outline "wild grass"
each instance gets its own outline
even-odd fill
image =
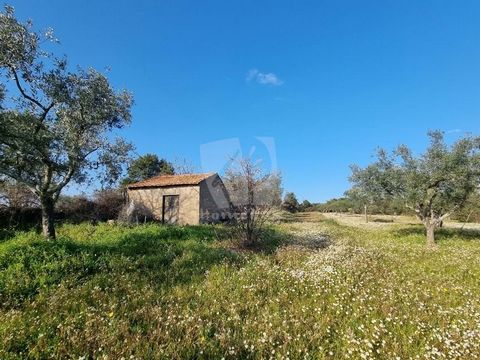
[[[60,228],[58,242],[46,242],[34,233],[19,233],[0,245],[0,359],[47,358],[104,358],[115,359],[174,358],[375,359],[475,359],[480,357],[480,238],[478,233],[444,229],[439,235],[440,245],[436,252],[425,249],[422,227],[400,225],[385,229],[363,229],[341,225],[330,219],[296,223],[293,217],[288,223],[275,226],[266,236],[267,245],[260,251],[237,251],[228,240],[218,238],[223,229],[208,227],[168,227],[149,225],[130,228],[104,225],[67,225]]]

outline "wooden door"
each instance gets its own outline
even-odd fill
[[[164,195],[163,198],[163,208],[162,219],[163,223],[172,224],[174,224],[178,222],[179,214],[179,195]]]

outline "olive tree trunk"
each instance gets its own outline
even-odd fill
[[[437,244],[435,237],[435,231],[438,226],[439,222],[440,224],[441,219],[437,219],[432,216],[428,216],[430,217],[425,217],[422,221],[425,227],[426,231],[426,244],[428,248],[436,248]]]
[[[54,208],[55,202],[52,196],[45,195],[41,197],[42,216],[42,231],[44,236],[48,239],[52,239],[52,240],[56,238],[54,223]]]
[[[429,223],[428,222],[425,226],[426,228],[427,242],[427,246],[432,248],[436,246],[435,234],[435,230],[436,228],[435,224]]]

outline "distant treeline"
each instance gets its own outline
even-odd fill
[[[316,210],[321,212],[362,213],[365,211],[365,203],[363,203],[347,197],[343,197],[341,198],[335,198],[323,203],[315,204]],[[370,214],[383,214],[392,215],[409,214],[403,203],[396,201],[390,202],[382,202],[370,204],[367,204],[367,209]]]
[[[106,190],[97,192],[92,196],[81,195],[73,196],[61,196],[55,207],[55,219],[61,222],[76,223],[105,221],[118,218],[121,211],[125,203],[124,194],[122,190]],[[21,202],[3,202],[0,207],[0,229],[7,230],[28,230],[32,228],[40,228],[41,222],[41,207],[37,205],[32,201],[19,203]]]
[[[304,211],[334,212],[341,213],[347,213],[360,214],[365,212],[365,203],[346,197],[342,197],[340,198],[335,198],[322,203],[313,204],[308,208]],[[367,204],[367,210],[369,214],[400,215],[415,215],[412,210],[407,209],[402,201],[398,200],[394,200],[392,201],[385,201]],[[480,222],[480,195],[474,194],[468,201],[466,205],[463,209],[457,211],[452,215],[452,219],[460,221],[471,222]]]

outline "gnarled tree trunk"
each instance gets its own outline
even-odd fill
[[[434,223],[427,222],[425,225],[427,234],[427,246],[431,248],[437,247],[436,246],[435,233],[435,229],[436,227]]]
[[[426,244],[428,248],[437,248],[437,243],[435,237],[435,231],[440,224],[443,220],[445,216],[441,217],[436,216],[431,209],[417,208],[415,210],[417,218],[422,222],[426,230]]]
[[[43,235],[48,239],[52,239],[52,240],[56,238],[54,223],[54,208],[55,202],[52,196],[47,195],[41,197],[42,215],[42,227]]]

